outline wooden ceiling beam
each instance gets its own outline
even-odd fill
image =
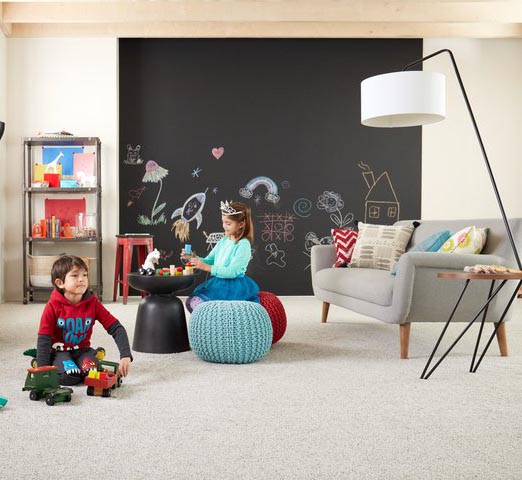
[[[466,38],[522,38],[522,24],[518,23],[504,24],[458,23],[373,23],[334,22],[161,22],[155,23],[124,24],[120,23],[112,24],[13,24],[10,37],[83,37],[158,38],[319,38],[424,38],[443,37]]]
[[[409,22],[432,23],[522,23],[522,2],[518,0],[455,1],[449,0],[264,0],[216,0],[98,1],[29,2],[24,0],[4,2],[4,22],[9,23],[37,23],[42,24],[73,23],[101,24],[175,22],[310,22],[403,23]]]

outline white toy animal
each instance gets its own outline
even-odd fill
[[[147,256],[145,261],[142,267],[144,270],[151,269],[155,270],[155,265],[157,265],[159,261],[160,257],[160,252],[156,249],[152,250]]]

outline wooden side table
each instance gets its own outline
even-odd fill
[[[482,315],[481,324],[477,338],[470,368],[470,373],[475,373],[482,360],[499,329],[504,326],[503,321],[522,284],[522,273],[490,274],[481,274],[462,272],[441,272],[437,274],[438,278],[443,279],[464,280],[465,284],[459,297],[438,339],[421,375],[421,379],[428,379],[429,377],[445,358],[478,318]],[[440,358],[434,366],[428,371],[432,360],[459,305],[471,280],[491,280],[491,285],[487,300],[444,354]],[[488,307],[490,303],[509,280],[518,280],[517,286],[509,300],[498,322],[495,322],[495,327],[478,360],[476,358],[487,314]],[[495,288],[495,281],[501,281],[500,285]]]

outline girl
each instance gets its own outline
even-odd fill
[[[238,202],[230,202],[221,203],[222,222],[225,235],[215,246],[206,258],[198,258],[193,254],[187,255],[183,249],[181,255],[183,259],[189,259],[195,268],[211,273],[211,278],[197,287],[185,303],[190,313],[201,302],[212,300],[245,300],[259,303],[259,287],[252,279],[245,275],[246,270],[251,257],[251,244],[253,240],[253,227],[250,210],[246,205]]]

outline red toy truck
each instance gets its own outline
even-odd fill
[[[98,372],[100,371],[90,370],[87,376],[85,377],[84,382],[87,387],[87,395],[91,396],[95,395],[97,396],[110,397],[112,389],[115,388],[118,378],[116,374],[104,371]]]

